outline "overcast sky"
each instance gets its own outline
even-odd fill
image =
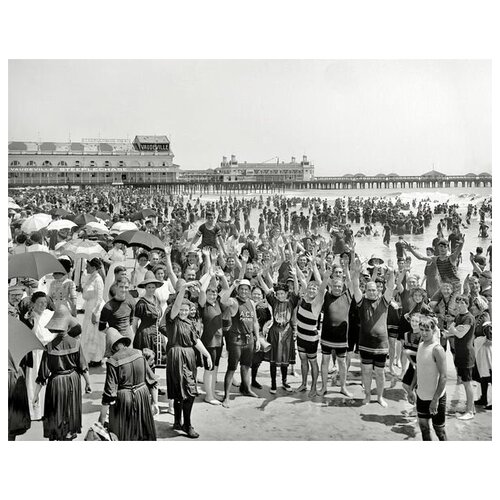
[[[166,134],[170,137],[176,163],[184,169],[217,168],[223,155],[235,154],[239,161],[258,162],[277,157],[285,161],[306,154],[315,165],[315,173],[319,176],[361,172],[371,174],[395,172],[400,174],[423,173],[434,168],[446,174],[491,171],[491,64],[486,61],[378,61],[244,60],[240,61],[124,60],[18,60],[9,62],[9,140],[65,141],[96,137],[133,139],[135,135]]]

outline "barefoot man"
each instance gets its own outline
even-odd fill
[[[227,408],[229,407],[230,388],[238,363],[240,363],[241,380],[240,391],[243,395],[253,397],[259,397],[251,389],[250,369],[252,365],[254,347],[254,343],[258,345],[257,341],[259,334],[259,325],[254,305],[250,299],[251,291],[251,285],[248,280],[244,279],[240,281],[236,279],[237,293],[237,297],[229,300],[229,305],[231,317],[231,325],[226,334],[226,342],[228,354],[228,364],[224,382],[224,398],[222,405]]]
[[[346,279],[344,291],[344,282],[342,278],[333,278],[331,285],[331,292],[326,292],[324,301],[323,310],[324,315],[320,342],[321,346],[322,358],[321,369],[322,387],[320,393],[321,397],[327,393],[328,370],[331,355],[335,353],[339,366],[339,373],[340,393],[352,398],[352,394],[347,390],[346,383],[347,374],[346,357],[348,346],[349,312],[352,299],[352,285],[347,265],[345,265],[344,272]]]
[[[394,270],[390,267],[386,276],[386,288],[383,294],[380,294],[374,281],[367,282],[364,297],[359,286],[359,277],[362,265],[357,257],[352,264],[352,280],[354,296],[359,312],[360,320],[359,350],[362,363],[361,367],[365,396],[363,404],[369,403],[371,398],[372,375],[374,370],[377,389],[377,401],[382,407],[387,407],[387,403],[383,397],[383,393],[385,381],[385,375],[384,371],[389,348],[388,340],[387,317],[389,304],[392,299],[394,288]]]
[[[330,272],[326,271],[323,277],[320,286],[317,281],[311,281],[308,283],[305,295],[299,302],[297,310],[297,346],[301,362],[302,383],[295,391],[300,392],[307,390],[307,379],[310,364],[312,375],[312,385],[309,393],[309,397],[313,397],[317,395],[316,388],[319,372],[317,357],[317,353],[319,341],[318,324],[319,317],[323,303]],[[313,261],[313,268],[317,264]]]

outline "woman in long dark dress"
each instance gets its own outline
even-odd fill
[[[8,357],[8,437],[9,441],[14,441],[18,435],[24,434],[31,426],[31,421],[28,397],[26,383],[23,371],[17,367],[9,350]]]
[[[210,355],[197,336],[196,331],[189,317],[192,303],[184,299],[186,289],[194,283],[183,283],[171,309],[167,309],[159,330],[166,335],[168,340],[167,347],[167,384],[168,398],[174,400],[174,412],[175,420],[173,428],[177,430],[182,430],[191,438],[200,437],[191,424],[191,413],[196,393],[196,363],[195,348],[204,356],[209,370],[213,367]],[[182,417],[185,422],[182,424]]]
[[[91,388],[87,365],[79,339],[72,336],[81,333],[81,327],[73,317],[66,305],[60,304],[46,327],[52,332],[57,334],[53,341],[48,343],[42,357],[37,379],[33,404],[37,406],[41,387],[46,384],[43,424],[44,437],[52,441],[63,441],[72,440],[81,432],[82,418],[82,396],[80,375],[84,376],[86,383],[85,393],[91,393]],[[71,335],[67,334],[71,329]]]
[[[135,306],[132,329],[135,333],[133,347],[140,350],[149,349],[153,351],[155,355],[155,362],[153,366],[157,364],[164,365],[166,352],[166,345],[165,338],[159,334],[158,326],[162,315],[161,307],[159,299],[155,295],[156,289],[162,286],[162,282],[156,280],[152,272],[148,271],[145,280],[138,285],[138,288],[145,290],[144,296],[140,297]]]
[[[114,328],[110,327],[106,332],[108,350],[113,353],[107,360],[106,377],[102,399],[102,406],[99,421],[103,425],[109,410],[109,431],[115,433],[119,441],[156,441],[156,432],[153,415],[159,413],[158,403],[157,380],[141,351],[129,347],[131,342],[131,338],[123,336]]]

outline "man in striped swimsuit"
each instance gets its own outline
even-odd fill
[[[317,395],[316,388],[319,372],[317,360],[317,353],[319,341],[318,322],[322,307],[330,273],[326,272],[323,277],[320,285],[315,281],[310,281],[307,286],[306,292],[304,296],[300,301],[297,308],[297,345],[301,362],[302,383],[295,391],[300,392],[307,390],[307,380],[310,364],[312,376],[312,385],[309,393],[309,397],[313,397]]]
[[[353,262],[351,271],[354,297],[359,311],[360,319],[359,351],[362,363],[361,367],[365,396],[363,404],[370,403],[371,397],[372,374],[374,370],[377,389],[377,401],[382,407],[387,407],[387,403],[383,397],[383,393],[385,382],[385,366],[389,348],[387,321],[388,308],[393,295],[395,282],[393,269],[389,268],[384,294],[380,295],[375,282],[371,281],[367,282],[364,297],[359,286],[359,277],[361,270],[361,263],[358,258]]]

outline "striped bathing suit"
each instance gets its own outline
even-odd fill
[[[456,265],[452,263],[449,256],[444,259],[435,258],[437,269],[442,282],[446,282],[452,284],[454,291],[460,291],[460,280],[458,276],[457,271]]]
[[[317,327],[319,315],[314,315],[312,311],[312,303],[307,302],[303,299],[300,300],[297,310],[297,347],[299,352],[306,353],[308,358],[312,359],[316,359],[319,340],[319,335]]]

